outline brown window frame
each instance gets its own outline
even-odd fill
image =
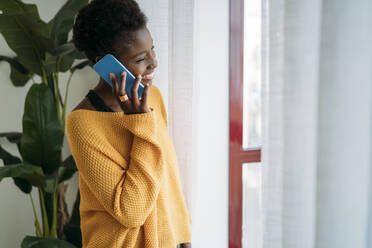
[[[230,0],[229,7],[230,14],[229,33],[229,248],[242,248],[242,187],[242,167],[244,163],[250,163],[261,162],[261,148],[244,149],[242,144],[243,124],[243,74],[244,22],[244,0]]]

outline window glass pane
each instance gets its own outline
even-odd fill
[[[243,148],[248,148],[261,146],[261,4],[262,0],[244,0],[244,62],[243,85]]]
[[[242,170],[243,194],[242,205],[243,212],[242,229],[242,248],[262,248],[262,223],[261,200],[261,193],[262,189],[261,184],[261,163],[244,163]]]

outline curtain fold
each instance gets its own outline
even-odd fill
[[[372,163],[370,155],[371,151],[372,81],[372,44],[371,40],[372,2],[368,0],[347,1],[343,0],[324,1],[318,0],[308,1],[268,0],[263,3],[264,19],[263,48],[263,144],[262,151],[263,179],[264,247],[276,248],[301,247],[341,248],[345,247],[360,248],[372,247],[372,244],[368,237],[371,232],[372,217],[370,215],[372,203],[370,188]]]

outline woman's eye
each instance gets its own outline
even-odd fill
[[[146,57],[139,59],[135,62],[137,63],[141,63],[140,62],[146,59]],[[152,50],[154,50],[154,44],[151,49]]]
[[[136,63],[138,63],[146,59],[144,58],[142,58],[136,61]]]

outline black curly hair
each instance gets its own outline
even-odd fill
[[[120,40],[124,46],[129,46],[134,39],[134,32],[146,26],[147,22],[147,18],[141,10],[135,0],[92,0],[89,4],[80,9],[75,19],[75,22],[73,26],[73,36],[72,40],[78,50],[85,52],[88,59],[94,63],[96,57],[104,56],[105,54],[110,53],[115,56],[117,53],[113,47],[116,42]]]

